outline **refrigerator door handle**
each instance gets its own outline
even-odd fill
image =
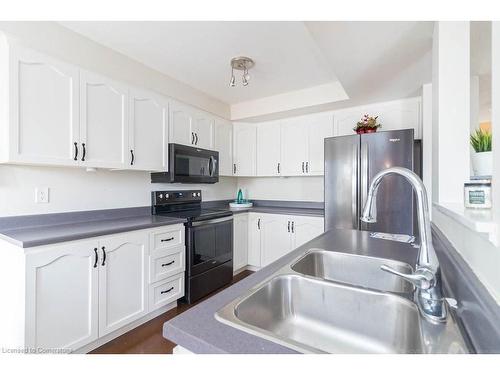
[[[351,199],[352,221],[353,229],[359,229],[358,206],[358,144],[353,145],[352,166],[352,171],[351,169],[352,177],[351,175],[352,191]]]
[[[368,178],[369,180],[369,150],[368,143],[361,142],[361,193],[360,191],[361,197],[361,210],[362,210],[366,202],[369,183]],[[362,222],[359,229],[367,229],[367,224]]]

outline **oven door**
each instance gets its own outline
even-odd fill
[[[176,144],[169,144],[169,150],[170,182],[191,183],[214,183],[218,182],[218,176],[219,172],[218,163],[219,156],[217,151],[214,151]]]
[[[189,277],[199,274],[233,259],[233,220],[232,216],[225,217],[208,220],[194,222],[186,224],[187,266],[187,271]]]

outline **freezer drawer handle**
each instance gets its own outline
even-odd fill
[[[175,260],[171,260],[173,261],[166,263],[164,263],[160,266],[165,267],[171,265],[175,263]]]
[[[160,242],[166,242],[170,241],[174,239],[174,237],[172,237],[165,239],[161,239]]]
[[[160,292],[160,294],[165,294],[170,292],[175,288],[173,287],[172,287],[168,289]]]

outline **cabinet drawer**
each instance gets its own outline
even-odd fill
[[[163,230],[151,233],[152,239],[152,250],[176,247],[180,245],[184,245],[184,226],[179,226],[172,228],[167,228]]]
[[[150,259],[150,281],[151,283],[159,281],[176,274],[184,272],[185,268],[185,249],[183,245],[174,249],[162,249],[154,251]]]
[[[149,312],[153,311],[163,306],[175,301],[180,298],[184,296],[184,273],[182,273],[171,277],[163,281],[150,285],[149,296]]]

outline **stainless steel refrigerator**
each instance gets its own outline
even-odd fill
[[[413,170],[417,170],[418,162],[414,163],[414,134],[413,129],[407,130],[383,131],[369,134],[333,137],[325,139],[325,230],[333,228],[355,229],[398,234],[414,234],[415,208],[412,188],[400,175],[388,176],[383,179],[379,188],[376,202],[377,208],[377,223],[368,224],[360,221],[360,215],[365,202],[370,182],[379,171],[395,166],[403,167]]]

